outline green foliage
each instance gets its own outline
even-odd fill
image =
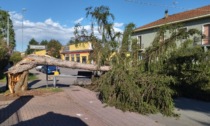
[[[3,76],[1,76],[3,73],[1,72],[4,72],[4,69],[8,63],[10,55],[10,51],[11,53],[15,46],[15,35],[12,23],[12,21],[13,20],[9,19],[9,47],[7,47],[6,43],[5,38],[7,38],[7,31],[8,27],[7,26],[7,22],[8,20],[7,19],[11,16],[8,14],[9,13],[3,10],[0,10],[0,74],[0,78]]]
[[[38,43],[33,37],[29,42],[29,44],[26,51],[26,54],[31,54],[36,50],[34,49],[30,49],[30,45],[39,45],[39,41]]]
[[[172,91],[170,87],[174,82],[173,78],[164,74],[159,74],[148,72],[144,72],[142,68],[144,65],[144,61],[138,61],[137,59],[138,57],[139,47],[137,44],[137,40],[132,40],[131,42],[130,36],[135,25],[131,24],[127,25],[125,29],[126,29],[123,36],[123,45],[121,46],[120,53],[118,53],[113,57],[111,61],[112,69],[104,75],[98,79],[95,83],[99,85],[98,87],[100,92],[100,99],[109,105],[112,105],[125,111],[127,110],[139,112],[143,114],[153,113],[160,112],[165,115],[170,116],[174,116],[173,109],[174,106],[172,96],[174,92]],[[130,53],[130,57],[126,56],[130,43],[132,50]]]
[[[210,93],[205,93],[205,88],[206,88],[210,87],[210,68],[209,63],[210,63],[208,59],[210,57],[209,52],[204,52],[201,46],[193,46],[195,47],[190,46],[193,42],[189,40],[182,44],[180,48],[172,52],[170,57],[165,63],[163,67],[164,67],[164,71],[162,71],[168,75],[175,77],[176,83],[173,87],[177,92],[177,95],[182,96],[193,98],[195,98],[205,100],[210,100]]]
[[[125,29],[123,35],[122,43],[121,52],[121,53],[124,52],[128,52],[129,48],[130,43],[131,44],[129,40],[130,40],[131,33],[132,33],[135,27],[135,24],[131,23],[129,24],[125,27]]]
[[[108,10],[110,10],[109,7],[105,6],[98,6],[100,7],[95,7],[94,9],[91,7],[89,7],[85,9],[86,11],[86,17],[89,17],[90,16],[93,21],[92,24],[95,22],[97,23],[98,27],[98,31],[102,36],[102,41],[103,43],[108,41],[109,38],[111,38],[113,31],[112,33],[113,29],[112,31],[113,27],[113,23],[112,22],[114,19],[114,15]],[[92,29],[94,29],[94,25],[93,25],[92,25]],[[92,34],[94,34],[93,32]]]
[[[40,43],[40,45],[44,45],[47,46],[48,45],[48,41],[46,40],[42,40]]]
[[[8,50],[6,43],[3,39],[0,38],[0,77],[1,79],[4,71],[4,69],[8,63],[9,59],[10,56],[8,52],[9,52],[9,48]]]
[[[13,61],[14,65],[15,64],[20,61],[22,60],[21,53],[16,51],[14,52],[13,52],[10,58],[10,61]]]
[[[103,102],[107,103],[123,110],[136,111],[141,113],[144,114],[160,112],[165,115],[169,116],[175,114],[172,112],[173,108],[173,102],[172,95],[173,93],[169,86],[169,84],[173,82],[173,78],[163,75],[162,75],[143,73],[139,70],[138,66],[129,69],[123,65],[118,65],[114,67],[111,71],[108,72],[98,80],[100,91],[100,97]]]
[[[37,80],[38,78],[35,74],[31,73],[29,73],[28,80],[31,81]]]
[[[4,59],[4,57],[8,55],[9,48],[8,50],[6,43],[3,39],[0,39],[0,60],[3,59]]]
[[[10,16],[7,11],[1,10],[0,11],[0,21],[1,19],[0,24],[0,38],[7,38],[7,20],[9,16],[10,18]],[[9,19],[9,45],[11,50],[13,50],[16,45],[15,42],[15,33],[13,28],[13,24],[11,19]]]
[[[160,74],[161,73],[174,78],[175,82],[171,87],[175,92],[177,96],[181,96],[199,99],[202,100],[210,100],[210,93],[205,89],[210,87],[210,77],[209,56],[209,52],[204,52],[201,46],[195,46],[194,44],[195,42],[191,40],[191,36],[196,35],[201,37],[201,32],[195,29],[191,29],[187,31],[179,27],[177,27],[178,30],[174,31],[174,26],[171,31],[171,26],[165,26],[161,28],[151,46],[146,51],[144,62],[145,60],[145,70],[153,73]],[[170,30],[171,36],[163,41],[160,41],[160,36]],[[180,41],[180,45],[176,44]]]
[[[92,42],[93,50],[92,54],[90,56],[90,60],[94,60],[98,65],[99,66],[103,65],[107,65],[109,64],[108,59],[114,51],[115,53],[116,51],[119,46],[116,40],[117,38],[119,39],[121,35],[121,33],[119,32],[115,32],[113,26],[114,15],[110,12],[109,7],[103,6],[93,8],[91,7],[86,8],[86,17],[91,17],[91,22],[92,20],[91,27],[91,32],[88,40]],[[99,34],[101,35],[101,39],[99,39],[95,36],[94,35],[94,24],[97,24]],[[78,33],[77,29],[76,28],[75,33]]]
[[[60,58],[60,51],[62,46],[60,42],[56,40],[52,40],[54,39],[50,40],[47,46],[47,51],[48,55],[52,56],[56,58]]]

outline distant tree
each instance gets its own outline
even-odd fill
[[[2,72],[4,68],[7,64],[9,60],[9,53],[8,55],[9,49],[7,47],[5,40],[2,38],[0,38],[0,75],[1,73]]]
[[[109,32],[113,27],[113,22],[112,22],[114,19],[114,15],[108,10],[110,10],[109,7],[105,6],[98,6],[100,7],[95,7],[94,9],[91,7],[89,7],[85,9],[86,11],[86,17],[91,17],[93,21],[97,21],[96,22],[98,26],[98,30],[99,32],[102,36],[102,41],[103,43],[107,41],[107,38],[109,38],[111,34],[111,32]],[[92,24],[94,24],[94,22],[92,22]],[[91,28],[93,29],[95,28]],[[93,27],[93,25],[92,26]]]
[[[7,38],[7,28],[8,30],[7,25],[7,21],[8,17],[10,17],[9,13],[7,11],[1,10],[0,11],[0,38]],[[13,28],[13,24],[11,19],[9,19],[9,45],[11,50],[13,50],[16,45],[15,42],[15,33]]]
[[[11,17],[10,16],[7,11],[1,10],[0,11],[0,74],[8,63],[10,55],[15,46],[15,34],[12,23],[12,20],[9,18],[9,37],[10,38],[9,41],[9,48],[7,45],[5,39],[6,41],[7,35],[7,28],[8,30],[7,25],[8,17]]]
[[[60,42],[56,40],[52,40],[54,39],[50,40],[47,46],[47,51],[48,55],[52,56],[56,58],[60,58],[60,51],[62,46]]]
[[[14,65],[15,64],[20,61],[22,60],[21,53],[17,51],[16,51],[14,52],[13,52],[10,58],[10,61],[13,61]]]
[[[32,54],[35,50],[34,49],[30,49],[30,45],[39,45],[39,41],[38,43],[33,37],[29,42],[29,44],[26,51],[26,54]]]
[[[47,46],[48,42],[47,40],[42,40],[40,43],[40,45],[44,45]]]
[[[71,37],[67,44],[66,43],[67,46],[73,43],[75,43],[75,37]]]

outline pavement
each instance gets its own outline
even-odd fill
[[[160,114],[146,115],[142,115],[137,113],[131,112],[124,112],[120,110],[113,107],[108,106],[100,101],[97,97],[97,93],[81,87],[71,85],[75,82],[74,78],[60,78],[57,83],[58,88],[62,88],[64,90],[61,92],[39,96],[22,96],[14,100],[0,101],[0,126],[165,126],[210,126],[210,103],[201,102],[183,98],[178,99],[174,102],[176,106],[175,111],[181,114],[180,118],[178,119],[171,117],[165,117]],[[29,83],[29,88],[43,88],[47,85],[52,87],[52,81],[46,81],[44,74],[32,70],[33,73],[37,74],[40,79]]]

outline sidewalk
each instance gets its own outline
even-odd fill
[[[41,96],[29,96],[21,97],[15,100],[11,101],[0,101],[0,126],[12,126],[10,125],[19,126],[67,126],[71,125],[72,126],[88,126],[86,125],[93,126],[156,126],[161,125],[153,120],[145,116],[139,114],[128,112],[123,112],[113,107],[104,107],[105,105],[100,102],[96,97],[95,93],[83,88],[76,86],[70,86],[72,87],[64,88],[63,92],[56,93],[51,95]]]

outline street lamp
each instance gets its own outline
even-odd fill
[[[23,22],[24,16],[23,15],[26,10],[25,8],[22,8],[22,53],[23,51]]]

